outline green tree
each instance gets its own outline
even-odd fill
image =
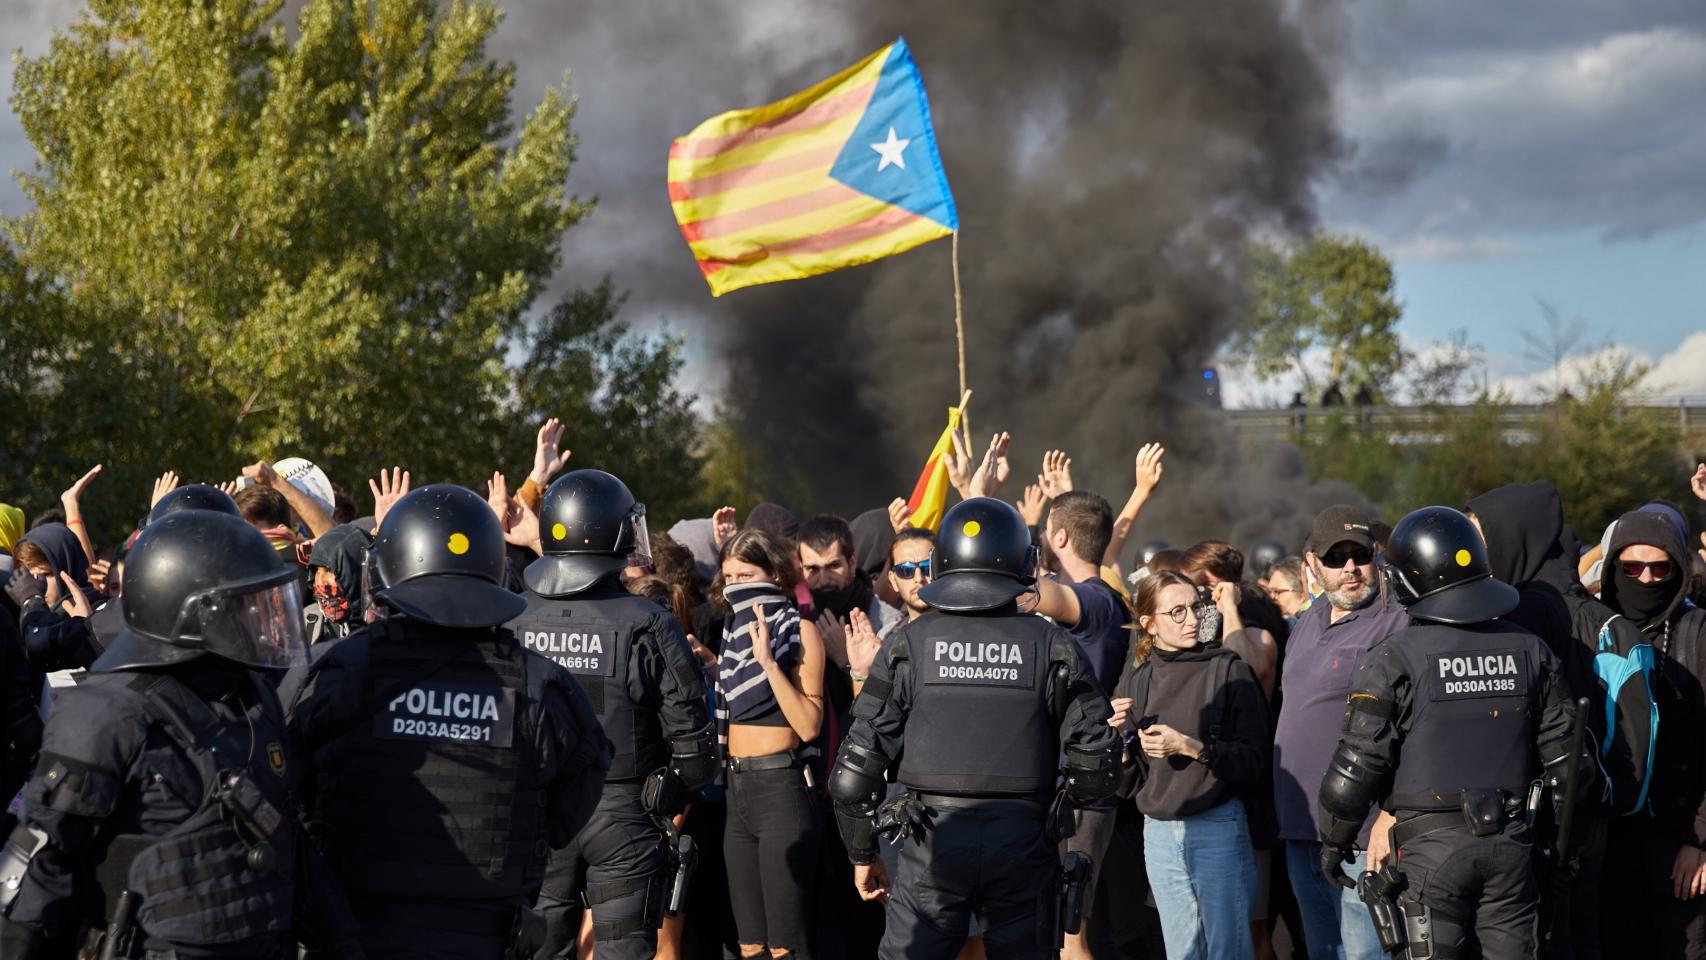
[[[637,337],[616,317],[623,301],[607,279],[594,289],[570,295],[532,326],[525,341],[528,359],[515,369],[516,411],[508,418],[507,463],[519,466],[529,462],[537,424],[554,415],[570,425],[562,443],[573,451],[570,468],[602,468],[621,477],[645,504],[656,530],[701,507],[700,426],[690,399],[674,385],[683,362],[681,337]]]
[[[1405,360],[1396,329],[1402,310],[1394,294],[1394,275],[1389,261],[1377,248],[1355,237],[1320,234],[1298,249],[1289,252],[1270,245],[1257,245],[1253,257],[1254,323],[1234,338],[1231,352],[1250,363],[1255,374],[1264,382],[1294,372],[1301,375],[1306,395],[1313,399],[1322,381],[1349,381],[1367,385],[1378,394],[1385,394]],[[1316,357],[1325,352],[1325,370]]]
[[[502,420],[515,395],[506,361],[536,293],[558,264],[561,235],[590,209],[565,189],[575,147],[567,94],[550,89],[519,128],[510,119],[513,67],[489,60],[485,46],[501,15],[489,0],[308,0],[293,43],[275,20],[284,0],[214,0],[188,5],[155,0],[92,0],[81,18],[39,58],[18,61],[12,104],[39,155],[36,171],[18,178],[34,209],[3,226],[4,397],[36,393],[31,417],[7,443],[6,481],[50,496],[95,460],[109,467],[92,490],[109,524],[136,517],[149,475],[169,466],[195,478],[229,477],[244,460],[303,452],[351,488],[382,463],[406,463],[418,478],[475,481],[504,446]]]

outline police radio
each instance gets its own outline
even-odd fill
[[[245,830],[253,841],[247,849],[247,865],[256,872],[270,872],[276,865],[276,853],[267,838],[274,836],[282,823],[282,815],[266,798],[257,785],[241,771],[232,771],[220,775],[216,795],[221,804]]]

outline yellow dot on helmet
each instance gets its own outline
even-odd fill
[[[450,535],[447,545],[450,552],[456,555],[460,555],[464,554],[469,550],[470,544],[469,540],[466,535],[460,532],[457,532]]]
[[[551,529],[552,537],[557,540],[562,540],[566,538],[566,526],[560,522],[554,524]]]
[[[1473,559],[1470,553],[1467,549],[1459,549],[1456,553],[1454,558],[1457,564],[1461,567],[1468,567]]]
[[[977,520],[972,520],[966,522],[962,528],[962,533],[969,538],[975,538],[981,533],[981,525]]]

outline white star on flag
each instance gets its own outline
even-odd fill
[[[878,172],[882,171],[892,164],[904,170],[905,163],[902,151],[911,143],[910,139],[898,139],[895,128],[890,126],[886,142],[873,143],[869,146],[878,153],[880,157]]]

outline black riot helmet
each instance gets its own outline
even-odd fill
[[[562,596],[583,591],[599,580],[630,565],[642,566],[650,563],[650,545],[644,507],[619,477],[597,469],[581,469],[565,474],[552,484],[542,499],[539,521],[543,556],[525,569],[524,578],[531,589],[544,596]]]
[[[241,513],[232,497],[216,487],[204,484],[187,484],[171,490],[152,507],[148,515],[147,522],[152,523],[167,515],[183,510],[196,509],[213,511],[240,517]]]
[[[1429,506],[1406,515],[1392,530],[1383,561],[1396,597],[1413,618],[1447,623],[1470,624],[1494,619],[1515,609],[1520,599],[1516,589],[1492,577],[1484,540],[1466,515],[1449,507]]]
[[[1263,540],[1254,545],[1248,555],[1248,562],[1245,575],[1257,579],[1265,579],[1274,566],[1286,557],[1288,552],[1284,544],[1273,540]]]
[[[370,552],[368,572],[373,599],[402,615],[429,624],[458,628],[490,627],[510,621],[525,609],[525,600],[502,586],[505,563],[505,537],[495,514],[485,500],[466,488],[451,484],[432,484],[410,491],[387,512]]]
[[[1013,506],[995,498],[979,497],[966,500],[949,510],[943,518],[931,558],[932,582],[921,588],[918,596],[931,606],[948,612],[967,612],[994,609],[1011,602],[1034,583],[1038,553],[1023,518]]]
[[[92,668],[98,671],[171,664],[210,654],[253,667],[285,668],[304,660],[307,652],[297,568],[283,561],[268,539],[242,519],[210,510],[182,509],[149,523],[136,539],[126,558],[123,606],[125,625]]]

